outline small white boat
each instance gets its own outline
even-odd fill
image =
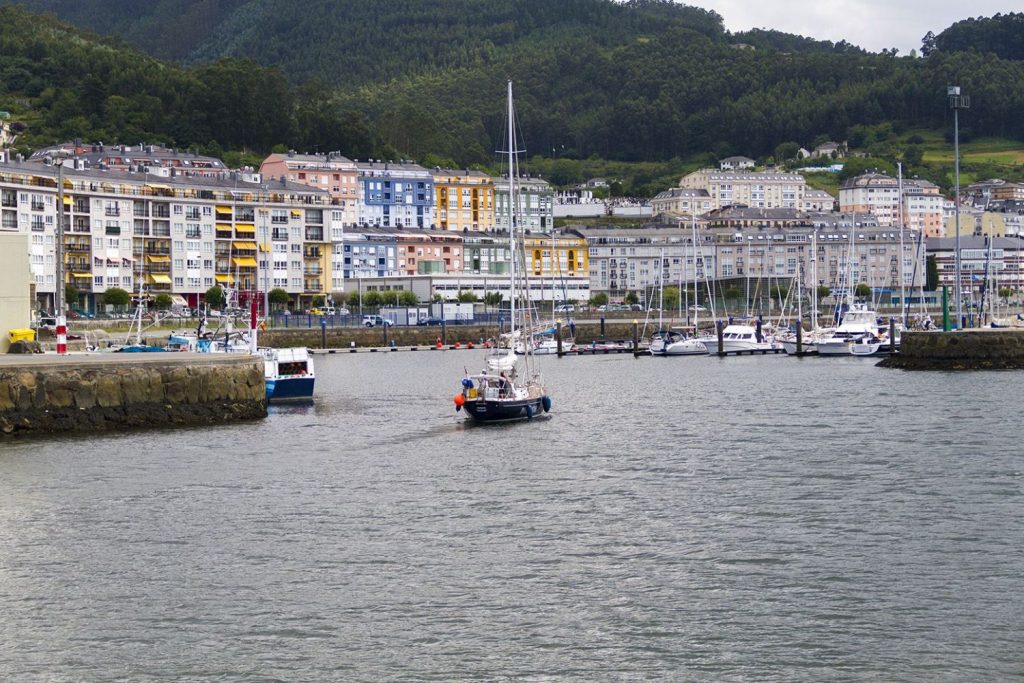
[[[707,345],[695,338],[689,338],[678,331],[658,332],[650,340],[649,351],[652,356],[674,356],[697,355],[708,355]]]
[[[862,304],[855,304],[843,317],[841,323],[830,336],[817,340],[816,345],[819,355],[826,356],[853,355],[852,346],[865,340],[871,340],[880,338],[880,330],[877,324],[877,313]]]
[[[721,352],[727,354],[755,353],[782,350],[781,344],[762,335],[759,340],[756,326],[735,323],[724,327],[722,334]],[[709,349],[711,353],[719,352],[717,337]]]

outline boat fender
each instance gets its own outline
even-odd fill
[[[533,408],[531,405],[527,405],[526,408],[527,418],[531,420],[534,415]]]
[[[471,379],[467,378],[463,378],[462,382],[462,386],[468,389],[473,387],[473,382]]]
[[[465,402],[465,396],[461,393],[455,395],[453,400],[455,405],[456,412],[459,412],[462,408]]]
[[[551,408],[552,404],[551,398],[546,395],[542,397],[542,406],[545,413],[549,412]]]

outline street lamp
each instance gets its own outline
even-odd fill
[[[959,173],[960,165],[959,142],[958,115],[960,109],[967,109],[971,106],[969,96],[963,95],[959,86],[947,86],[947,94],[950,108],[954,110],[954,149],[955,213],[955,289],[957,320],[957,330],[961,329],[963,320],[962,309],[962,299],[960,229],[960,184]]]

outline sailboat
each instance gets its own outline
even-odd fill
[[[498,349],[486,358],[484,370],[476,374],[466,373],[461,382],[461,392],[454,397],[456,412],[464,410],[471,420],[483,423],[529,420],[551,410],[551,400],[534,364],[533,328],[534,324],[530,302],[530,287],[521,232],[523,228],[521,199],[516,186],[518,175],[518,156],[512,90],[512,81],[507,81],[507,154],[509,186],[508,230],[510,253],[510,328],[508,349]],[[516,356],[517,339],[523,340],[522,356]]]
[[[652,335],[649,346],[649,353],[654,356],[707,355],[708,351],[705,344],[677,330],[666,330],[663,323],[664,293],[664,270],[665,266],[664,249],[659,259],[659,311],[658,330]]]

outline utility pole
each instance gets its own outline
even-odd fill
[[[955,289],[957,321],[957,330],[961,329],[963,321],[962,304],[961,257],[960,236],[960,166],[958,115],[960,109],[968,109],[970,105],[970,97],[962,94],[959,86],[947,86],[947,94],[950,108],[954,110],[954,144],[955,218]]]

